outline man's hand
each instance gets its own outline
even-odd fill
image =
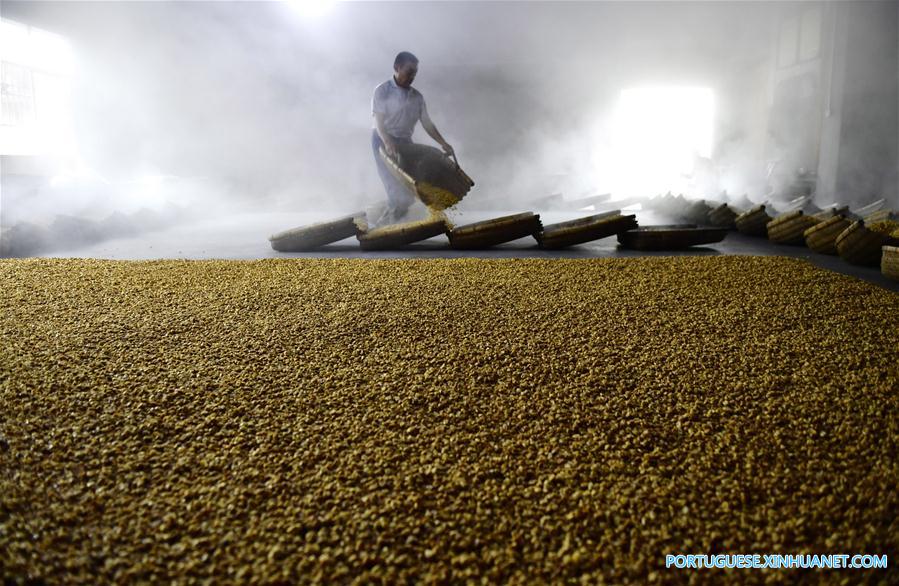
[[[398,153],[396,145],[393,141],[388,139],[388,140],[384,141],[384,147],[386,152],[390,157],[395,159]]]
[[[454,154],[454,150],[452,146],[448,143],[444,142],[442,145],[442,147],[447,156],[453,156]]]

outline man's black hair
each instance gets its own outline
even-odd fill
[[[404,51],[397,54],[394,64],[394,68],[397,69],[401,67],[407,63],[418,63],[418,58],[414,54]]]

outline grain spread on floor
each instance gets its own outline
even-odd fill
[[[262,581],[385,582],[479,580],[526,583],[571,580],[622,582],[687,581],[692,571],[663,569],[666,553],[895,553],[899,544],[899,457],[899,294],[795,260],[769,257],[654,258],[578,260],[310,260],[121,262],[82,260],[4,260],[0,262],[0,567],[4,579],[91,583],[212,579],[213,583]],[[894,558],[888,570],[830,572],[832,580],[895,579]],[[742,571],[740,581],[795,580],[803,570]],[[724,578],[723,570],[704,570],[703,578]]]

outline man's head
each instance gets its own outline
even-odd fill
[[[410,87],[417,73],[418,67],[418,60],[416,56],[409,52],[403,51],[396,56],[394,64],[395,78],[397,85],[404,87]]]

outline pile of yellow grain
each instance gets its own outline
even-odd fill
[[[417,185],[417,190],[420,198],[426,206],[434,212],[440,211],[451,208],[460,202],[461,198],[451,191],[431,184],[426,182],[419,182]]]
[[[872,222],[865,225],[869,230],[886,235],[891,235],[895,232],[899,232],[899,221],[893,220],[879,220],[881,221]]]

